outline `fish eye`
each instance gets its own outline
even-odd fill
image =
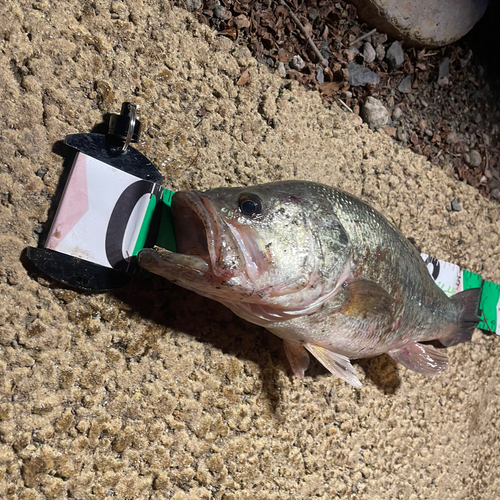
[[[261,201],[259,197],[253,194],[244,194],[239,197],[238,203],[240,211],[245,215],[250,216],[255,216],[261,214],[262,210],[262,205]]]

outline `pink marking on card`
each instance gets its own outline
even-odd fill
[[[86,162],[86,157],[83,153],[78,153],[67,183],[60,203],[47,241],[46,248],[56,250],[58,246],[64,238],[84,215],[88,210],[89,206],[88,197]]]

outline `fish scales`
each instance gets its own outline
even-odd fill
[[[446,351],[424,342],[439,340],[445,347],[469,340],[478,321],[476,314],[480,290],[466,290],[449,299],[434,283],[416,249],[385,217],[361,200],[343,191],[320,184],[302,181],[284,181],[243,188],[218,188],[204,192],[189,191],[173,194],[172,205],[178,253],[172,253],[162,249],[145,249],[139,253],[139,265],[199,294],[221,302],[242,318],[266,328],[283,339],[287,357],[295,374],[302,378],[309,364],[309,353],[318,359],[329,371],[355,386],[361,385],[349,360],[387,353],[406,367],[423,374],[436,375],[447,366]]]

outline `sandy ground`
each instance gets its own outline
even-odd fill
[[[332,377],[315,362],[302,384],[291,375],[279,338],[241,320],[221,306],[154,277],[138,276],[131,286],[115,293],[93,294],[71,292],[38,274],[22,257],[25,247],[38,245],[38,233],[48,219],[51,200],[63,170],[63,159],[51,149],[69,133],[87,132],[127,99],[138,104],[145,131],[139,148],[157,165],[170,188],[202,188],[296,178],[318,180],[352,191],[385,213],[426,252],[499,281],[499,207],[416,156],[337,108],[323,109],[319,97],[273,75],[255,63],[248,51],[213,33],[165,1],[83,2],[5,1],[0,8],[0,328],[0,497],[6,499],[239,499],[500,499],[499,452],[500,387],[499,338],[476,332],[472,343],[450,348],[450,367],[438,378],[426,378],[398,366],[386,356],[354,363],[364,385],[359,391]],[[245,68],[251,76],[246,86],[234,85]],[[446,211],[453,197],[463,206],[460,212]]]

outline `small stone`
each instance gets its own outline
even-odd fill
[[[425,119],[420,119],[418,125],[419,129],[422,131],[424,131],[427,127],[427,123]]]
[[[324,72],[322,67],[320,67],[317,72],[316,77],[316,81],[317,79],[318,84],[321,84],[320,85],[324,83]]]
[[[327,41],[323,40],[320,44],[320,51],[323,57],[328,61],[330,56],[329,45],[329,44]]]
[[[292,60],[290,64],[292,67],[293,68],[299,71],[305,68],[305,63],[303,59],[299,55],[295,55]]]
[[[385,57],[386,54],[385,49],[383,45],[378,45],[376,48],[376,56],[379,61],[382,61]]]
[[[196,11],[202,7],[202,3],[201,0],[185,0],[184,4],[183,4],[187,11],[193,12]]]
[[[391,66],[392,68],[396,68],[400,66],[404,63],[404,52],[401,43],[398,41],[394,41],[386,52],[386,58]]]
[[[344,100],[352,98],[353,95],[352,92],[348,91],[343,91],[340,96]]]
[[[447,134],[446,141],[449,144],[454,144],[458,142],[459,140],[458,133],[457,135],[456,131],[452,130]]]
[[[448,77],[449,73],[449,65],[450,59],[447,57],[443,59],[439,66],[438,80],[445,77]]]
[[[432,130],[428,129],[425,130],[425,135],[429,137],[432,137],[433,135],[433,134]]]
[[[445,87],[449,85],[449,79],[448,77],[445,77],[438,79],[438,85],[442,87]]]
[[[277,69],[277,73],[282,77],[285,78],[287,74],[287,72],[285,66],[283,62],[279,62],[278,65]]]
[[[470,159],[469,164],[473,167],[479,167],[482,161],[482,158],[480,154],[477,150],[474,149],[470,151],[469,155]]]
[[[313,22],[317,19],[320,14],[318,10],[314,8],[313,8],[311,9],[310,9],[307,15],[310,21]]]
[[[242,139],[245,144],[250,144],[253,140],[253,133],[250,131],[246,131],[242,133]]]
[[[220,5],[219,5],[214,8],[214,17],[218,19],[225,19],[226,15],[226,10],[224,6]]]
[[[500,189],[494,189],[490,192],[490,196],[495,199],[500,201]]]
[[[470,157],[469,153],[464,153],[462,157],[463,160],[466,164],[470,164]]]
[[[377,84],[380,82],[380,78],[372,71],[365,67],[352,62],[347,65],[348,75],[348,83],[353,86],[362,86],[369,83],[373,83]]]
[[[454,211],[458,212],[461,211],[462,208],[458,202],[457,199],[453,199],[451,203],[451,210]]]
[[[266,60],[267,65],[271,67],[271,68],[274,67],[274,60],[272,58],[268,57]]]
[[[393,120],[399,120],[401,117],[403,113],[402,109],[399,107],[395,107],[392,113],[392,116]]]
[[[376,52],[374,48],[370,42],[366,42],[363,47],[363,53],[364,59],[366,63],[370,63],[374,61],[376,57]]]
[[[404,78],[401,81],[398,86],[398,90],[402,93],[408,94],[411,92],[412,88],[412,79],[411,75],[409,75]]]
[[[43,179],[44,175],[45,177],[46,171],[46,170],[41,168],[37,170],[36,175],[37,176]]]
[[[389,114],[382,102],[375,98],[369,95],[363,107],[362,112],[362,118],[371,128],[375,129],[383,127],[387,124],[389,118]]]
[[[387,42],[388,37],[386,34],[380,33],[376,32],[378,33],[374,33],[371,37],[371,40],[374,46],[377,47]]]
[[[405,142],[406,144],[408,137],[405,129],[401,126],[397,128],[397,137],[401,142]]]

